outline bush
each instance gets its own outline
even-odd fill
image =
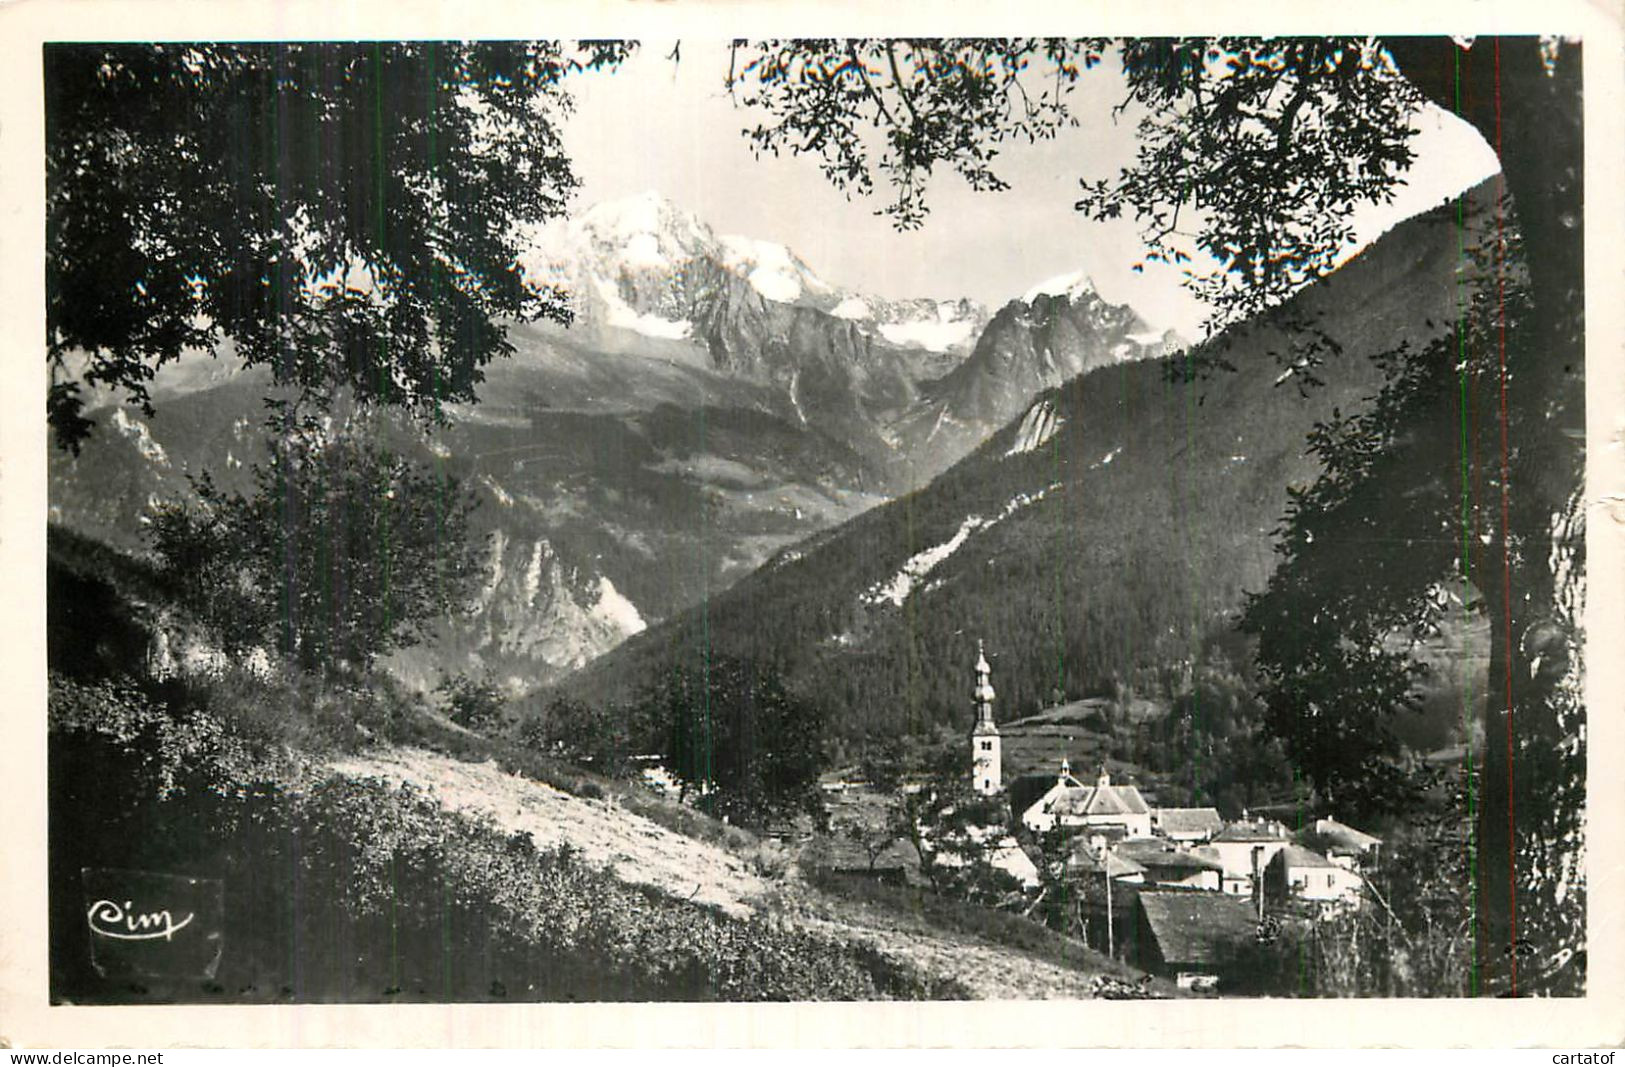
[[[488,671],[484,676],[474,678],[462,672],[454,676],[443,674],[434,692],[443,697],[448,717],[453,723],[471,730],[483,732],[503,725],[508,701]]]
[[[622,777],[630,772],[634,746],[628,713],[625,709],[601,707],[561,696],[549,702],[541,714],[527,718],[517,731],[521,742],[532,749],[565,758],[610,777]]]

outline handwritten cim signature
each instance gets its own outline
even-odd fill
[[[193,921],[195,914],[191,913],[177,923],[168,909],[142,914],[133,913],[131,901],[124,901],[122,908],[116,901],[101,899],[92,904],[87,913],[87,920],[92,931],[107,937],[124,940],[148,940],[160,938],[171,941],[174,934]]]

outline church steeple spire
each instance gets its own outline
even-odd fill
[[[975,667],[976,680],[973,693],[976,709],[976,717],[971,736],[973,781],[973,789],[984,794],[994,794],[1002,790],[1002,769],[1000,738],[993,716],[992,703],[996,695],[990,680],[991,668],[987,661],[983,644],[979,639],[977,661]]]
[[[992,726],[992,705],[995,695],[990,679],[991,668],[986,659],[982,642],[978,640],[978,659],[975,666],[976,680],[974,695],[977,706],[977,724],[986,723]]]

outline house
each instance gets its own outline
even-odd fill
[[[1036,889],[1042,882],[1038,866],[1016,838],[1001,826],[981,826],[972,824],[963,828],[964,834],[990,866],[1011,876],[1025,889]],[[934,862],[943,868],[960,867],[965,861],[958,850],[935,849]],[[928,838],[927,849],[931,847]]]
[[[1272,819],[1245,818],[1228,824],[1211,840],[1211,847],[1217,852],[1222,865],[1221,888],[1225,893],[1245,895],[1253,891],[1254,879],[1260,877],[1274,855],[1292,842],[1291,835],[1283,824]]]
[[[1224,867],[1216,850],[1209,846],[1184,847],[1158,838],[1124,840],[1114,851],[1142,867],[1146,872],[1145,881],[1155,885],[1221,891]]]
[[[900,839],[886,843],[879,853],[871,857],[861,844],[841,834],[817,837],[803,855],[804,861],[819,871],[845,877],[876,881],[892,885],[924,885],[926,881],[921,871],[919,856],[911,843]]]
[[[1232,970],[1231,961],[1258,937],[1259,919],[1250,901],[1230,895],[1174,889],[1153,890],[1147,887],[1138,893],[1137,935],[1135,939],[1136,963],[1141,969],[1175,979],[1181,988],[1212,989]]]
[[[1007,833],[988,841],[987,854],[990,864],[1018,881],[1024,889],[1035,889],[1042,883],[1040,872],[1030,853],[1012,836]]]
[[[1210,807],[1194,808],[1158,808],[1151,811],[1151,829],[1153,834],[1173,841],[1189,843],[1207,842],[1223,829],[1224,823],[1217,809]]]
[[[1319,851],[1333,862],[1346,868],[1375,869],[1380,851],[1381,839],[1329,818],[1320,818],[1305,834],[1302,843]]]
[[[1035,833],[1043,833],[1054,829],[1103,831],[1120,838],[1147,837],[1151,835],[1150,810],[1135,785],[1112,785],[1107,770],[1103,767],[1093,785],[1086,785],[1071,775],[1068,761],[1063,759],[1055,785],[1022,814],[1022,823]]]
[[[1332,904],[1357,905],[1361,899],[1364,881],[1360,874],[1300,845],[1290,844],[1275,853],[1269,861],[1265,871],[1266,892],[1273,896]]]
[[[1070,880],[1085,878],[1099,879],[1109,870],[1112,881],[1139,884],[1146,882],[1147,869],[1133,859],[1123,855],[1118,848],[1104,849],[1089,841],[1081,839],[1075,841],[1064,863],[1064,877]]]

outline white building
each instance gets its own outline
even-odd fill
[[[1212,839],[1211,846],[1218,854],[1223,867],[1222,886],[1225,892],[1246,895],[1253,891],[1255,878],[1260,876],[1277,853],[1292,843],[1291,835],[1284,825],[1274,820],[1246,819],[1229,824]]]
[[[1297,899],[1327,903],[1357,904],[1362,896],[1363,879],[1360,874],[1302,846],[1288,845],[1276,853],[1266,868],[1266,886],[1272,894],[1289,896]]]
[[[1112,785],[1107,771],[1103,766],[1094,785],[1086,785],[1071,775],[1069,763],[1063,759],[1056,784],[1021,815],[1023,824],[1036,833],[1045,833],[1057,827],[1069,830],[1098,830],[1129,838],[1151,836],[1151,811],[1135,785]]]

